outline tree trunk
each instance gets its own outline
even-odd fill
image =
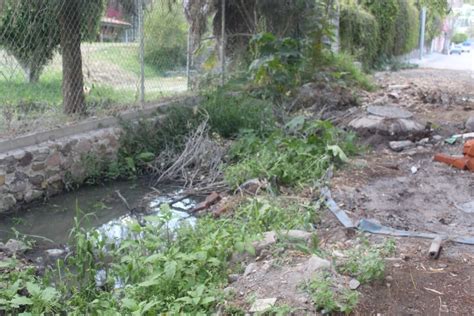
[[[68,114],[85,113],[85,98],[83,88],[82,56],[81,55],[81,25],[80,8],[77,0],[67,0],[62,2],[59,16],[60,32],[60,43],[62,52],[63,74],[63,81],[62,85],[64,113]]]
[[[42,69],[33,65],[29,64],[31,65],[22,65],[22,67],[24,71],[26,79],[28,83],[36,83],[40,80],[39,79]]]

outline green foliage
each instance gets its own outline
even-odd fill
[[[459,44],[465,42],[467,39],[468,41],[468,35],[464,33],[457,33],[452,37],[451,41],[456,44]]]
[[[450,6],[447,0],[421,0],[417,2],[418,8],[420,11],[423,6],[427,6],[426,34],[426,41],[429,42],[437,36],[441,34],[443,29],[444,19],[449,12]]]
[[[258,87],[262,88],[264,98],[270,98],[274,99],[286,94],[301,82],[298,76],[303,60],[300,43],[297,39],[287,38],[279,39],[272,34],[268,33],[263,33],[254,36],[251,41],[251,49],[253,57],[253,61],[250,66],[249,71],[251,78]]]
[[[15,57],[27,75],[27,80],[31,82],[36,82],[39,78],[41,72],[45,66],[53,57],[53,55],[59,44],[59,31],[55,24],[53,17],[55,13],[53,6],[44,6],[44,3],[39,1],[8,0],[4,3],[0,17],[0,41],[5,49]]]
[[[15,270],[15,267],[20,267],[21,263],[19,260],[13,258],[0,262],[2,271],[0,275],[0,313],[13,314],[18,314],[19,312],[27,310],[35,315],[44,314],[53,314],[58,313],[61,309],[60,293],[54,288],[46,284],[48,283],[38,279],[35,275],[35,270],[30,268]],[[8,273],[4,269],[9,269]]]
[[[380,246],[371,245],[366,241],[363,240],[361,245],[357,248],[353,249],[348,252],[349,259],[344,263],[340,269],[341,272],[349,274],[357,279],[360,283],[367,283],[376,280],[384,279],[385,265],[384,258],[393,253],[395,249],[395,245],[393,240],[389,240],[384,244]]]
[[[8,52],[14,56],[22,67],[26,74],[29,82],[36,82],[39,78],[41,72],[46,65],[53,57],[54,53],[59,46],[60,42],[58,17],[62,4],[60,0],[42,1],[16,0],[5,0],[0,14],[0,40],[1,44]],[[103,0],[95,0],[93,1],[81,1],[79,9],[81,35],[84,39],[93,38],[97,33],[98,23],[103,12],[104,5]]]
[[[374,84],[372,81],[363,70],[356,66],[354,58],[346,53],[342,53],[334,54],[324,54],[320,65],[327,67],[331,70],[329,73],[334,79],[338,80],[339,84],[344,85],[352,86],[357,86],[362,88],[368,91],[373,91],[375,88]]]
[[[103,160],[93,155],[85,155],[82,159],[82,163],[88,171],[88,178],[86,182],[93,184],[112,179],[123,178],[132,178],[144,173],[149,163],[153,161],[161,152],[166,151],[177,153],[181,152],[184,148],[187,137],[197,128],[200,123],[207,119],[211,133],[223,138],[236,138],[241,131],[250,129],[260,136],[268,135],[275,127],[275,121],[270,103],[240,94],[235,94],[228,92],[223,88],[204,94],[202,105],[193,108],[185,106],[175,105],[166,110],[163,117],[159,119],[157,115],[141,119],[137,122],[122,121],[123,132],[119,140],[120,144],[116,161]]]
[[[298,117],[286,124],[286,131],[276,131],[265,139],[261,139],[251,131],[244,133],[231,149],[231,158],[236,162],[225,169],[225,178],[234,188],[251,178],[264,178],[281,185],[295,186],[314,181],[318,181],[330,165],[345,162],[347,158],[346,154],[352,154],[356,152],[353,134],[348,134],[332,126],[329,122],[319,121],[313,122],[307,121],[302,117]]]
[[[341,49],[346,52],[354,56],[363,63],[365,68],[370,68],[373,64],[378,52],[378,46],[379,28],[378,23],[375,17],[361,6],[359,5],[349,4],[351,5],[342,5],[340,13],[340,33]]]
[[[95,231],[87,231],[80,228],[84,224],[77,220],[71,235],[71,243],[74,253],[67,257],[66,261],[59,260],[56,271],[55,288],[48,284],[48,277],[35,277],[32,270],[20,270],[0,275],[0,308],[7,314],[16,314],[20,312],[83,315],[154,315],[163,313],[176,314],[210,314],[219,302],[223,302],[222,288],[227,284],[227,276],[231,271],[229,261],[232,254],[238,252],[254,252],[252,242],[260,238],[261,233],[271,230],[303,229],[311,227],[310,220],[316,211],[303,208],[296,204],[282,205],[278,201],[262,198],[249,200],[238,207],[233,217],[217,219],[208,216],[200,218],[194,226],[184,223],[175,231],[169,226],[172,216],[169,206],[163,205],[159,215],[145,217],[145,224],[141,225],[131,221],[126,228],[129,232],[128,237],[118,242],[109,242]],[[17,260],[10,262],[2,261],[0,268],[13,269],[17,264]],[[99,286],[96,281],[99,270],[104,277]]]
[[[173,6],[171,11],[160,2],[154,5],[152,11],[148,13],[145,22],[145,37],[147,41],[147,45],[145,45],[145,62],[155,67],[159,70],[166,70],[180,68],[186,65],[187,37],[187,24],[182,9],[179,5]]]
[[[259,135],[266,135],[275,128],[275,119],[273,114],[271,105],[269,102],[250,97],[240,93],[236,93],[228,92],[222,88],[205,95],[205,101],[200,105],[209,118],[208,122],[210,127],[210,131],[219,135],[224,138],[235,138],[241,130],[253,130]]]
[[[325,310],[326,313],[341,312],[349,315],[358,304],[359,295],[358,292],[347,290],[349,289],[342,290],[338,290],[333,284],[330,273],[322,273],[309,283],[306,289],[311,296],[313,302],[318,310]]]
[[[363,0],[362,3],[372,14],[377,20],[379,28],[378,47],[378,56],[392,56],[396,32],[397,28],[396,27],[397,17],[400,9],[398,0]]]
[[[419,42],[419,34],[420,22],[419,11],[411,0],[398,0],[399,11],[395,22],[396,28],[395,33],[393,54],[396,56],[402,55],[410,52],[414,50],[418,46]]]

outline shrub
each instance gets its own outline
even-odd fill
[[[457,33],[452,37],[451,41],[456,44],[459,44],[465,42],[467,39],[468,41],[468,35],[464,33]]]
[[[340,13],[340,41],[342,50],[354,56],[363,63],[365,68],[370,68],[377,56],[378,48],[378,31],[379,27],[376,18],[369,12],[362,7],[357,5],[342,5]]]
[[[178,7],[173,8],[170,10],[163,5],[156,5],[153,9],[147,16],[145,20],[145,36],[147,39],[147,43],[145,46],[145,62],[150,65],[154,66],[159,70],[167,70],[180,68],[186,65],[187,39],[187,24],[184,15]]]
[[[383,245],[371,245],[366,240],[362,240],[360,247],[352,249],[348,252],[348,260],[340,267],[340,271],[354,277],[363,284],[384,278],[385,268],[385,263],[384,258],[391,254],[395,251],[395,245],[394,241],[389,239]]]
[[[224,138],[236,138],[241,130],[249,129],[253,130],[259,135],[265,135],[275,128],[275,119],[272,112],[272,108],[269,102],[257,99],[241,94],[235,95],[224,90],[220,89],[207,95],[207,99],[202,106],[203,110],[209,115],[209,124],[211,131],[218,134]]]
[[[397,17],[400,9],[398,0],[363,0],[362,3],[372,14],[377,19],[379,28],[378,47],[378,56],[392,56],[395,39],[395,34],[397,30],[396,25]]]
[[[397,56],[408,53],[415,49],[417,47],[419,39],[419,12],[415,5],[409,0],[398,0],[399,9],[397,17],[395,24],[396,28],[394,43],[393,54]]]
[[[323,310],[327,313],[341,312],[347,315],[351,313],[357,306],[359,298],[359,293],[348,289],[344,289],[342,290],[335,285],[330,274],[326,273],[320,273],[307,285],[306,290],[310,295],[313,302],[318,310]]]
[[[343,78],[347,83],[355,85],[360,87],[366,90],[370,91],[374,89],[374,85],[367,75],[363,70],[356,66],[354,58],[350,55],[346,53],[339,53],[337,54],[329,53],[323,55],[323,64],[331,68],[331,75],[337,79]]]

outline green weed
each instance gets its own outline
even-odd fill
[[[393,240],[389,240],[384,244],[380,246],[372,245],[363,240],[359,247],[348,251],[349,259],[341,266],[339,270],[354,277],[363,284],[376,280],[383,279],[385,270],[385,263],[384,258],[395,251],[395,244]]]
[[[70,236],[73,253],[64,260],[58,260],[54,275],[54,285],[48,281],[52,278],[41,278],[33,275],[33,269],[21,272],[3,273],[0,277],[0,295],[3,310],[8,314],[16,314],[20,312],[82,315],[86,314],[99,315],[125,314],[152,315],[159,313],[182,314],[208,314],[216,305],[224,300],[222,288],[226,286],[228,273],[230,273],[229,260],[235,252],[255,252],[251,244],[264,232],[271,230],[301,229],[310,228],[309,221],[312,215],[307,208],[303,209],[296,205],[285,204],[261,198],[250,200],[239,206],[232,217],[217,220],[209,216],[200,218],[194,226],[184,223],[175,231],[171,230],[169,222],[172,217],[169,206],[163,206],[159,215],[145,217],[145,224],[140,225],[136,222],[128,223],[129,236],[118,243],[108,241],[96,231],[85,231],[83,222],[76,219],[75,226]],[[1,270],[5,266],[13,268],[16,262],[2,262]],[[97,284],[98,273],[103,275],[101,282]],[[282,307],[279,311],[288,310]]]
[[[264,178],[278,184],[289,186],[296,186],[318,181],[331,164],[339,164],[345,162],[348,154],[354,154],[357,150],[354,141],[354,135],[343,132],[332,126],[330,122],[316,121],[307,121],[302,117],[297,117],[286,125],[286,131],[276,131],[267,138],[263,140],[250,130],[243,134],[230,150],[230,158],[236,162],[225,169],[225,178],[234,188],[251,178]]]
[[[201,106],[208,116],[211,132],[216,133],[224,138],[235,138],[243,130],[252,130],[259,135],[266,135],[270,132],[275,129],[275,120],[270,102],[253,98],[240,93],[234,94],[223,89],[220,89],[206,95],[206,99]]]
[[[346,314],[350,314],[358,304],[358,292],[347,290],[338,290],[333,284],[330,274],[325,273],[319,275],[307,285],[306,290],[310,295],[315,307],[319,310],[323,310],[327,313],[338,312],[342,312]]]

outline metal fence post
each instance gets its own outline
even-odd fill
[[[221,45],[220,49],[221,65],[221,85],[224,85],[225,81],[225,58],[226,38],[225,30],[226,14],[226,0],[222,0],[222,7],[221,12],[222,10],[221,17]]]
[[[141,105],[144,105],[145,101],[145,68],[144,61],[145,47],[144,20],[144,0],[137,0],[138,2],[139,17],[140,49],[139,55],[140,61],[140,101]]]

